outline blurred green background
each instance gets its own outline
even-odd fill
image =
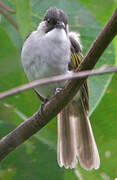
[[[101,160],[101,165],[99,169],[88,172],[82,169],[79,164],[76,169],[70,170],[66,170],[63,168],[59,168],[57,163],[56,156],[57,130],[57,125],[56,118],[52,120],[49,124],[19,147],[7,157],[4,161],[0,163],[0,180],[27,180],[25,179],[34,180],[47,180],[51,179],[62,180],[110,180],[114,180],[117,176],[117,109],[117,75],[112,75],[110,74],[101,76],[89,78],[90,113],[90,117],[93,130],[99,151]],[[81,41],[83,45],[83,54],[85,55],[92,43],[101,31],[113,13],[117,6],[117,0],[106,0],[106,3],[102,0],[50,0],[2,0],[2,2],[12,9],[16,10],[15,14],[3,11],[7,14],[5,18],[1,12],[0,16],[0,92],[1,92],[28,82],[21,66],[20,57],[21,48],[24,40],[30,32],[36,29],[48,8],[55,6],[64,10],[69,17],[70,30],[79,32],[81,35]],[[0,101],[0,136],[1,138],[7,134],[22,122],[32,115],[36,111],[38,110],[40,103],[32,90],[30,90]],[[117,65],[117,39],[116,37],[106,50],[95,68],[100,68],[103,64],[112,65]],[[8,21],[6,17],[10,18],[17,24],[19,28],[18,30]]]

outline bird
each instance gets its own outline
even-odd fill
[[[23,45],[21,53],[21,60],[23,68],[26,74],[29,81],[38,80],[44,78],[64,74],[69,74],[75,71],[81,62],[83,58],[82,51],[82,45],[80,41],[80,34],[69,30],[68,17],[64,11],[55,7],[51,7],[51,8],[47,10],[42,20],[35,31],[32,32],[26,39]],[[60,167],[69,168],[76,168],[79,161],[81,167],[88,171],[94,169],[98,169],[100,165],[100,159],[97,147],[93,133],[89,118],[89,103],[88,88],[88,84],[87,79],[78,92],[68,105],[65,106],[57,116],[58,126],[58,132],[57,155],[57,160]],[[39,86],[34,89],[36,93],[42,101],[51,99],[55,95],[58,90],[64,87],[66,81],[63,81],[54,83],[42,86]]]

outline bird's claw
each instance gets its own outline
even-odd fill
[[[56,95],[61,92],[62,88],[56,88],[55,95]]]

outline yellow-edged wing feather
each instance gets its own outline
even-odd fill
[[[78,47],[81,47],[77,44],[79,43],[74,40],[75,39],[70,38],[71,42],[71,61],[69,65],[69,70],[75,71],[75,70],[79,65],[83,59],[82,52],[81,54],[81,49]],[[84,101],[84,106],[87,112],[89,109],[89,103],[88,88],[88,80],[86,80],[82,86],[81,89],[82,97],[83,103]]]

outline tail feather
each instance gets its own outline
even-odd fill
[[[85,111],[84,106],[81,99],[80,98],[78,103],[74,102],[73,107],[75,107],[79,110],[75,112],[77,113],[76,114],[78,119],[77,120],[76,130],[75,130],[77,133],[76,139],[77,137],[77,155],[79,160],[82,167],[88,170],[95,169],[99,168],[100,162],[100,160],[97,148],[93,134],[90,122],[88,117],[88,113]]]
[[[65,166],[65,168],[73,168],[75,167],[77,162],[76,161],[76,145],[74,141],[75,139],[74,124],[72,118],[69,118],[69,107],[70,106],[66,107],[61,111],[62,112],[58,114],[58,149],[57,147],[58,151],[58,162],[60,166],[60,167]]]
[[[95,141],[90,123],[88,116],[88,114],[85,110],[84,106],[82,102],[82,98],[77,101],[74,100],[61,111],[58,116],[58,162],[61,168],[63,166],[66,168],[73,168],[76,166],[78,159],[79,161],[81,166],[87,170],[95,169],[99,168],[100,162],[100,160],[97,148]]]

